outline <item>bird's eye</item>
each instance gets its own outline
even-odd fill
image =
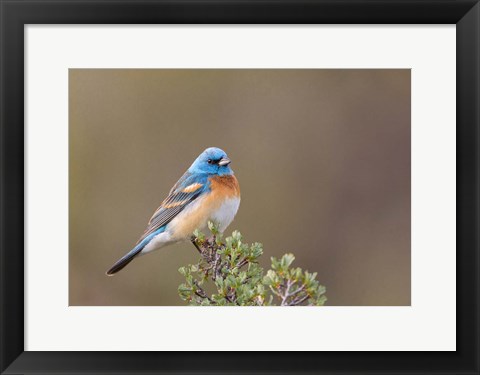
[[[210,164],[214,163],[213,162],[212,159],[208,159],[207,163],[208,162]]]

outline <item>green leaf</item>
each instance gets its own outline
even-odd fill
[[[240,232],[235,230],[232,234],[232,238],[237,242],[241,242],[242,240],[242,236]]]
[[[289,253],[287,254],[286,254],[282,257],[281,262],[282,268],[286,270],[291,265],[295,258],[293,254]]]
[[[181,267],[178,269],[179,273],[183,276],[186,276],[187,272],[186,267]]]
[[[208,228],[213,235],[214,235],[218,234],[219,230],[218,232],[218,227],[217,223],[211,222],[213,221],[209,221],[208,224]]]

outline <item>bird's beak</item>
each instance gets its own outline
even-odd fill
[[[230,164],[231,162],[231,160],[227,157],[222,157],[218,163],[219,166],[225,166]]]

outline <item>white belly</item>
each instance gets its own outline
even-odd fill
[[[236,197],[232,198],[227,198],[215,212],[214,211],[210,219],[218,224],[220,232],[224,232],[226,228],[230,225],[234,218],[238,210],[240,202],[240,198]]]
[[[239,208],[240,201],[240,197],[232,197],[226,199],[216,207],[209,210],[204,204],[203,199],[199,199],[177,215],[167,226],[166,231],[154,237],[139,254],[142,255],[161,248],[170,244],[188,239],[192,236],[194,230],[197,229],[209,236],[208,221],[212,221],[216,223],[220,232],[224,232],[227,227],[231,224]]]
[[[226,199],[221,203],[209,204],[204,198],[200,198],[191,204],[175,217],[167,227],[167,231],[170,235],[170,238],[178,241],[190,238],[196,229],[209,236],[208,222],[212,221],[216,223],[220,232],[224,232],[227,227],[231,224],[238,210],[240,202],[240,197],[232,197]]]

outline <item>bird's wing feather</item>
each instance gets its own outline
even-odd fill
[[[144,240],[149,235],[167,224],[172,220],[187,206],[202,194],[208,190],[208,179],[206,175],[191,174],[187,171],[173,187],[167,197],[155,212],[149,221],[148,225],[142,237],[138,240],[137,244]]]

